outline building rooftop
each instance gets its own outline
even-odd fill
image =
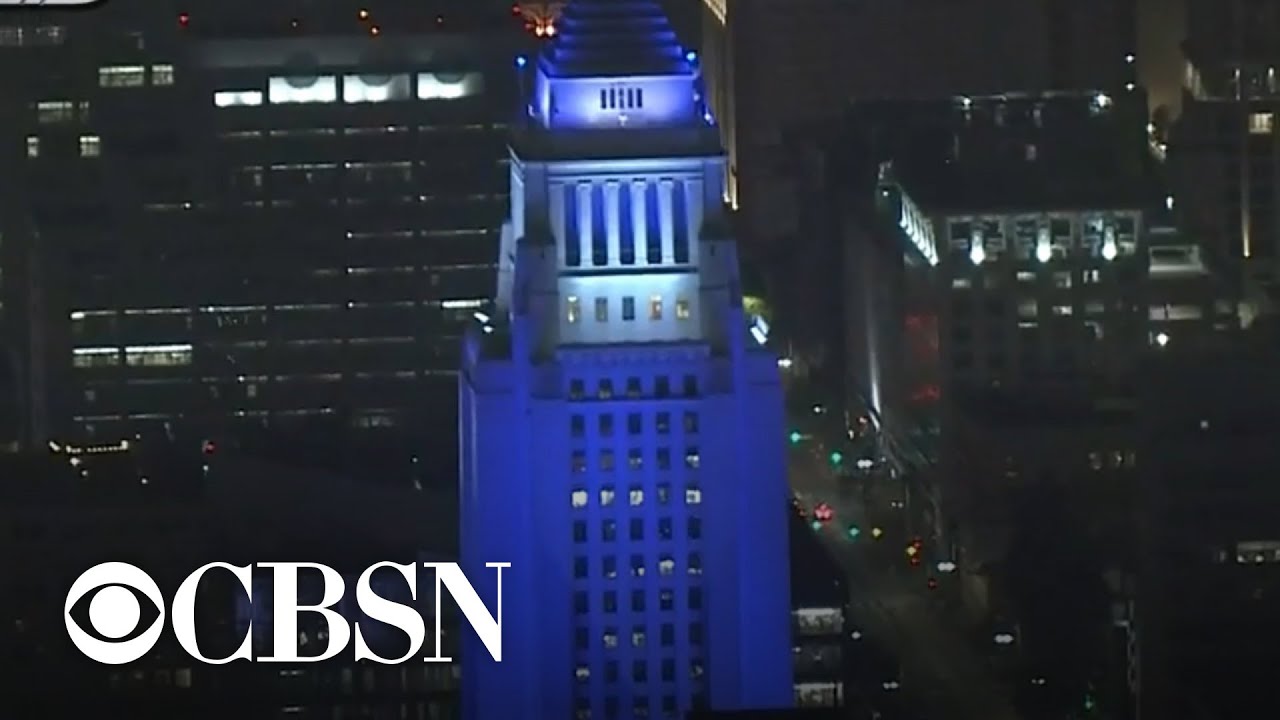
[[[663,10],[655,0],[572,0],[564,10],[557,24],[558,35],[545,51],[540,60],[540,66],[548,75],[558,77],[640,76],[692,74],[693,68]]]
[[[1145,103],[1139,93],[1118,99],[1099,92],[963,97],[932,101],[906,101],[854,104],[836,142],[856,165],[892,161],[894,177],[927,212],[1014,212],[1022,210],[1141,209],[1158,207],[1163,198],[1145,142]]]

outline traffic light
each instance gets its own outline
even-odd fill
[[[815,520],[811,523],[812,530],[816,531],[820,531],[823,525],[821,521]]]
[[[928,589],[933,590],[938,589],[938,583],[937,579],[930,577],[927,581],[927,585]]]
[[[792,431],[789,436],[789,439],[792,444],[798,444],[802,438],[802,434],[798,431]]]
[[[883,536],[884,532],[882,528],[878,527],[873,527],[871,531],[872,537],[878,540]]]
[[[841,464],[844,458],[843,454],[838,451],[833,451],[829,457],[832,465],[837,466]]]
[[[847,529],[847,534],[850,539],[856,540],[860,536],[861,532],[860,528],[855,525],[850,525]]]

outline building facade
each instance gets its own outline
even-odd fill
[[[767,244],[799,236],[795,225],[801,214],[787,191],[790,154],[781,136],[794,123],[838,117],[851,100],[945,97],[961,93],[1039,92],[1049,90],[1092,90],[1119,93],[1136,82],[1134,7],[1108,0],[989,0],[979,3],[847,3],[828,0],[797,0],[781,3],[765,0],[684,0],[703,4],[702,44],[708,92],[730,158],[729,201],[740,210],[751,242]]]
[[[1280,28],[1280,13],[1274,3],[1256,0],[1232,0],[1225,2],[1190,1],[1188,7],[1182,110],[1170,141],[1169,156],[1177,180],[1176,193],[1182,227],[1199,238],[1215,265],[1245,282],[1255,303],[1273,307],[1280,264],[1280,203],[1277,199],[1280,147],[1275,130],[1275,118],[1280,109],[1280,90],[1275,69],[1280,57],[1271,39]]]
[[[439,403],[452,404],[455,348],[463,325],[484,308],[495,273],[496,229],[507,206],[505,134],[516,92],[511,49],[526,36],[506,3],[337,3],[225,4],[186,11],[124,0],[83,13],[15,10],[0,23],[0,46],[11,96],[0,123],[12,184],[2,205],[8,333],[26,388],[27,435],[38,444],[46,437],[114,437],[149,428],[197,423],[218,430],[285,428],[332,421],[351,429],[422,432],[437,426]]]
[[[496,312],[476,323],[465,347],[460,381],[462,554],[469,578],[483,577],[485,562],[511,562],[503,580],[505,630],[503,663],[495,663],[475,639],[464,650],[464,715],[470,720],[520,716],[598,718],[680,717],[692,708],[790,707],[793,701],[783,406],[776,357],[755,336],[743,311],[735,247],[723,229],[724,162],[712,118],[699,94],[698,65],[679,45],[656,4],[645,0],[579,0],[566,6],[554,44],[536,60],[516,59],[528,72],[529,104],[512,137],[511,218],[504,228]],[[490,602],[498,588],[482,587],[481,596]]]

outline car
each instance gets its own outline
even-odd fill
[[[824,502],[816,504],[813,513],[815,520],[822,522],[827,522],[833,519],[834,515],[834,511],[831,506]]]

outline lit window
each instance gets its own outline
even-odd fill
[[[572,508],[585,508],[588,502],[588,493],[584,490],[574,490],[571,495]]]
[[[966,277],[958,277],[952,279],[952,289],[968,289],[972,287],[971,279]]]
[[[442,73],[436,74],[422,73],[417,76],[417,97],[422,100],[448,100],[474,96],[482,93],[484,89],[484,76],[476,71],[468,73]]]
[[[597,322],[608,322],[608,298],[595,298],[595,318]]]
[[[0,47],[19,47],[23,45],[24,37],[24,28],[16,26],[0,27]]]
[[[1052,309],[1053,314],[1056,316],[1069,316],[1073,314],[1073,307],[1068,305],[1055,305]]]
[[[690,305],[688,300],[682,299],[677,299],[675,308],[676,318],[679,320],[687,320],[690,316]]]
[[[1086,284],[1096,284],[1100,283],[1100,272],[1096,268],[1083,271],[1082,276],[1082,281]]]
[[[616,492],[611,488],[606,487],[600,490],[599,494],[600,504],[603,507],[609,507],[613,504]]]
[[[101,140],[99,136],[93,135],[84,135],[79,137],[79,151],[81,157],[99,157],[101,154]]]
[[[644,498],[644,491],[640,488],[632,488],[629,492],[629,504],[634,507],[642,505]]]
[[[638,470],[643,468],[643,460],[642,451],[638,449],[631,449],[628,453],[628,465],[631,470]]]
[[[603,634],[603,644],[606,649],[615,649],[618,645],[618,640],[616,630],[610,629]]]
[[[43,101],[38,103],[36,107],[37,115],[37,121],[42,124],[49,124],[70,121],[74,119],[75,104],[70,101]]]
[[[687,468],[695,469],[699,467],[700,463],[700,455],[697,448],[688,448],[686,451],[685,460]]]
[[[1053,276],[1053,283],[1055,288],[1062,289],[1068,289],[1072,287],[1072,273],[1068,272],[1055,272]]]
[[[1016,274],[1016,280],[1021,283],[1033,283],[1036,279],[1036,273],[1029,271],[1018,271]]]
[[[575,678],[579,681],[586,682],[590,677],[590,668],[586,665],[577,665],[575,672]]]
[[[602,569],[603,576],[609,579],[617,578],[617,562],[616,558],[612,556],[603,558]]]
[[[99,68],[99,87],[140,87],[146,84],[146,68],[142,66],[113,66]]]
[[[174,84],[175,80],[175,73],[173,65],[169,64],[157,64],[152,66],[151,71],[152,84],[156,86],[169,86]]]
[[[190,344],[175,345],[135,346],[125,348],[126,365],[134,367],[170,367],[190,365],[192,361],[193,349]]]
[[[567,308],[566,315],[568,323],[574,323],[578,322],[580,314],[580,299],[576,296],[569,296],[567,300]]]
[[[701,504],[702,500],[702,494],[700,488],[694,487],[686,488],[685,497],[685,502],[689,505],[694,505]]]
[[[622,300],[622,319],[625,321],[635,321],[635,297],[624,297]]]
[[[362,103],[376,103],[407,100],[412,97],[412,85],[410,76],[406,74],[399,75],[348,75],[343,78],[342,96],[344,102],[349,104]]]
[[[702,567],[701,556],[696,553],[691,553],[688,558],[688,565],[687,570],[689,575],[702,575]]]
[[[37,158],[40,154],[40,138],[36,136],[28,136],[26,139],[26,154],[28,158]]]
[[[660,559],[658,564],[660,575],[671,575],[674,573],[675,565],[674,559],[670,557],[664,557]]]
[[[662,320],[663,308],[662,297],[659,295],[654,295],[650,297],[649,306],[649,316],[650,320]]]
[[[1274,117],[1272,113],[1252,113],[1249,117],[1249,132],[1252,134],[1271,134],[1273,127],[1273,119]]]
[[[643,627],[638,627],[632,631],[632,646],[638,648],[644,647],[646,642],[646,634]]]
[[[118,347],[80,347],[73,350],[73,365],[78,368],[112,367],[120,365],[120,352]]]
[[[332,76],[297,76],[293,77],[271,77],[268,86],[268,101],[272,104],[296,104],[333,103],[338,100],[338,87],[337,78]]]
[[[639,555],[633,555],[630,560],[632,577],[643,577],[645,574],[645,568],[643,556]]]
[[[263,104],[264,94],[258,90],[228,90],[215,92],[214,97],[214,103],[216,107],[259,106]]]

